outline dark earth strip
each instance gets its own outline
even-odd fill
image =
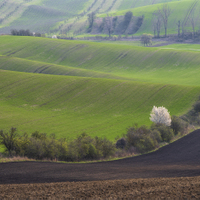
[[[189,177],[200,176],[200,130],[196,130],[188,135],[166,146],[161,148],[157,151],[145,155],[129,158],[114,161],[94,163],[81,164],[50,163],[52,162],[24,162],[2,163],[0,165],[0,184],[11,184],[34,183],[44,183],[82,181],[91,181],[114,180],[124,179],[147,178],[170,177]]]

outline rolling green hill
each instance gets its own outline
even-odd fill
[[[0,70],[0,119],[1,129],[7,129],[12,126],[17,127],[20,131],[29,133],[38,130],[42,132],[55,133],[57,137],[62,137],[73,138],[78,134],[85,132],[93,136],[97,136],[106,137],[112,140],[117,136],[121,136],[125,132],[127,127],[136,123],[150,125],[149,115],[153,105],[162,106],[167,107],[172,114],[182,114],[187,111],[198,96],[200,92],[200,87],[194,86],[187,86],[169,85],[116,80],[84,78],[60,76],[33,74],[5,71]]]
[[[114,15],[122,15],[128,10],[126,9],[132,10],[134,15],[137,16],[145,15],[145,22],[142,29],[139,32],[139,34],[145,32],[143,31],[151,32],[149,26],[147,26],[151,17],[152,11],[157,8],[157,4],[169,2],[174,8],[174,13],[178,13],[178,16],[182,17],[182,15],[189,4],[184,2],[188,0],[181,0],[177,1],[173,0],[107,0],[60,0],[56,1],[46,0],[25,0],[0,0],[0,33],[5,34],[10,33],[10,29],[29,29],[33,32],[38,32],[52,34],[72,34],[81,32],[81,33],[85,31],[87,26],[87,15],[92,12],[95,12],[97,15],[102,14],[111,13]],[[170,23],[170,28],[172,33],[174,33],[174,16]],[[178,7],[174,5],[178,3]],[[192,1],[190,0],[188,3]]]
[[[174,49],[165,49],[162,47],[149,48],[126,45],[105,44],[80,41],[76,41],[56,40],[43,38],[0,36],[0,54],[8,57],[0,57],[0,59],[4,60],[9,63],[7,67],[3,60],[0,66],[1,69],[14,69],[19,71],[36,72],[40,72],[52,74],[63,75],[67,74],[70,69],[69,75],[81,76],[92,77],[103,77],[108,78],[117,77],[121,79],[137,80],[137,81],[169,84],[188,85],[200,86],[199,73],[199,67],[200,59],[198,51],[193,51]],[[17,60],[13,57],[24,58]],[[25,59],[32,61],[32,62],[25,61]],[[38,65],[36,61],[40,62]],[[8,59],[10,57],[13,59]]]
[[[89,0],[59,0],[55,1],[47,0],[30,0],[32,1],[26,0],[0,0],[0,18],[1,16],[0,24],[1,30],[0,28],[0,33],[10,33],[10,29],[30,29],[31,31],[38,32],[38,31],[43,33],[48,32],[60,21],[64,21],[79,14],[90,2]]]
[[[7,129],[12,126],[17,127],[20,131],[29,133],[38,130],[42,132],[54,133],[59,137],[73,138],[78,134],[85,132],[93,136],[104,136],[112,140],[126,132],[126,128],[136,123],[150,125],[149,115],[153,106],[166,106],[172,115],[180,115],[188,111],[197,99],[200,93],[199,68],[199,52],[188,50],[179,46],[173,49],[163,49],[169,46],[158,48],[147,48],[128,45],[122,45],[74,41],[56,40],[44,38],[9,36],[0,36],[0,69],[5,69],[0,71],[0,129]],[[194,48],[199,49],[198,44]]]
[[[148,33],[153,34],[153,12],[157,10],[159,8],[157,7],[162,7],[162,4],[154,4],[156,5],[151,5],[130,9],[119,11],[112,12],[113,17],[114,16],[120,16],[125,15],[126,12],[131,11],[132,11],[133,15],[136,16],[144,16],[144,21],[142,25],[138,31],[135,35],[140,35],[144,33]],[[171,13],[169,17],[168,26],[168,34],[177,34],[178,29],[177,24],[180,19],[181,23],[182,23],[187,14],[191,12],[190,8],[192,4],[195,0],[184,0],[182,1],[174,1],[168,2],[168,4],[171,10]],[[195,26],[196,30],[200,29],[199,28],[199,19],[198,15],[200,5],[198,1],[194,14],[191,14],[191,16],[194,16]],[[191,24],[190,20],[189,19],[185,21],[186,30],[191,30],[192,25]],[[161,34],[164,34],[164,28],[162,25]],[[102,13],[101,17],[105,17],[107,15],[103,14]]]
[[[118,7],[118,10],[125,10],[134,8],[146,6],[151,5],[159,4],[163,3],[167,3],[176,1],[178,0],[138,0],[140,1],[136,0],[131,0],[133,1],[128,0],[124,0],[120,3],[122,4]],[[180,0],[182,1],[184,0]]]

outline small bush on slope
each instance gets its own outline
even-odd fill
[[[170,128],[172,127],[167,126],[164,124],[152,124],[151,128],[152,130],[156,130],[160,132],[161,136],[163,142],[169,142],[173,139],[174,135],[174,133],[172,129]]]
[[[135,147],[138,153],[144,153],[152,150],[155,149],[155,148],[158,143],[158,142],[155,137],[153,137],[152,131],[145,126],[137,127],[139,126],[135,125],[132,127],[128,128],[127,133],[125,136],[127,144],[127,150],[131,148],[131,147]]]
[[[137,153],[145,153],[155,149],[155,148],[159,146],[159,143],[164,142],[169,142],[175,137],[173,136],[178,134],[182,135],[186,133],[187,133],[189,124],[178,117],[177,116],[173,116],[171,120],[171,126],[167,126],[166,124],[160,123],[154,123],[152,124],[150,129],[145,126],[138,127],[137,124],[132,127],[129,127],[125,136],[117,141],[116,146],[117,148],[121,149],[125,148],[128,152],[129,151],[133,148],[135,148]],[[126,145],[121,145],[122,141]]]
[[[188,123],[194,125],[200,125],[200,95],[199,98],[193,105],[192,109],[188,111],[188,113],[184,114],[186,115],[181,116],[181,120],[182,119]]]
[[[172,116],[171,126],[169,126],[173,129],[174,135],[180,134],[178,133],[184,134],[187,130],[189,126],[189,124],[180,118],[176,116]]]

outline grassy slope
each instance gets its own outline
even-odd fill
[[[124,77],[124,79],[130,79],[139,81],[163,83],[166,84],[193,85],[200,86],[199,74],[200,72],[199,65],[200,61],[199,52],[183,50],[156,48],[148,48],[123,45],[107,44],[90,43],[79,41],[67,41],[38,38],[24,37],[14,37],[2,36],[0,39],[0,54],[12,57],[15,57],[37,61],[45,62],[45,64],[42,63],[36,64],[35,68],[39,71],[41,66],[47,66],[53,64],[64,65],[59,68],[54,67],[47,69],[46,67],[46,73],[66,74],[65,66],[75,67],[75,71],[69,74],[72,75],[77,75],[77,70],[80,77],[83,72],[83,76],[102,77],[108,78],[113,76]],[[20,71],[28,71],[24,64],[24,66]],[[0,67],[5,70],[5,65],[1,64]],[[109,74],[98,74],[97,72],[107,73]],[[80,69],[93,70],[91,71],[85,71]],[[96,76],[91,74],[96,72]],[[9,69],[13,69],[11,65]]]
[[[86,26],[87,16],[88,13],[93,12],[105,13],[117,11],[122,11],[118,13],[120,14],[125,12],[122,10],[137,8],[139,7],[139,10],[133,13],[141,15],[141,8],[143,11],[143,7],[152,4],[152,0],[114,0],[110,1],[96,0],[98,1],[90,0],[60,0],[56,1],[46,0],[36,0],[32,1],[14,0],[8,0],[6,1],[0,0],[0,10],[2,22],[0,24],[0,33],[10,33],[10,29],[30,29],[31,31],[48,32],[53,29],[55,33],[56,32],[62,29],[64,34],[68,26],[72,24],[70,32],[76,31],[80,29],[84,26]],[[170,0],[153,0],[154,5],[160,3],[169,2],[173,2]],[[76,16],[82,12],[85,11],[85,14],[77,19]]]
[[[124,10],[111,13],[115,16],[124,15],[127,11],[131,10],[135,16],[140,16],[144,15],[145,17],[144,23],[143,24],[139,30],[136,35],[140,35],[143,33],[149,33],[153,34],[152,21],[152,13],[158,9],[158,6],[162,6],[162,4],[157,4],[159,5],[154,4],[156,5],[150,5],[136,8],[132,9]],[[177,24],[178,20],[183,20],[185,17],[187,11],[191,5],[194,0],[184,0],[180,1],[176,1],[167,3],[172,10],[172,13],[169,18],[168,27],[168,33],[171,34],[177,34],[177,27],[176,22]],[[196,18],[198,14],[198,8],[200,5],[198,2],[197,6],[198,4],[195,14]],[[191,26],[188,21],[188,23],[186,26],[186,27],[191,28]],[[164,28],[162,28],[161,33],[162,34],[164,34]],[[199,25],[197,25],[196,28],[199,28]],[[100,15],[103,16],[105,15]]]
[[[126,128],[134,123],[145,124],[150,124],[149,115],[153,105],[162,106],[166,106],[172,114],[182,114],[188,109],[200,93],[200,87],[169,85],[144,83],[129,81],[84,78],[49,75],[32,74],[7,71],[0,71],[0,120],[1,128],[6,129],[12,126],[18,127],[22,131],[31,132],[37,130],[49,133],[55,133],[59,137],[73,138],[77,133],[86,132],[93,136],[97,135],[106,137],[113,140],[117,135],[121,136],[126,130]]]
[[[140,16],[145,15],[145,20],[143,25],[138,33],[138,35],[145,32],[152,33],[151,23],[152,17],[152,13],[157,9],[158,5],[162,5],[162,3],[170,3],[170,4],[173,8],[174,12],[177,13],[171,18],[173,18],[170,22],[169,24],[170,28],[171,28],[170,33],[174,33],[176,29],[176,25],[177,21],[173,21],[177,16],[182,18],[183,15],[184,17],[185,11],[189,8],[187,7],[192,2],[188,0],[188,2],[185,8],[185,5],[184,0],[178,0],[180,1],[174,0],[139,0],[141,1],[135,0],[114,0],[112,1],[106,1],[103,5],[99,11],[99,15],[96,16],[101,16],[105,17],[109,11],[111,15],[115,16],[124,15],[126,12],[131,10],[135,16]],[[84,37],[84,31],[80,32],[79,34],[79,29],[87,31],[86,30],[87,22],[87,15],[84,16],[86,17],[81,17],[79,20],[74,23],[70,31],[70,33],[74,32],[76,36],[78,31],[79,36]],[[114,5],[108,11],[107,8],[111,7],[113,1],[115,1]],[[99,0],[96,4],[98,4],[95,6],[100,6],[100,2],[103,0]],[[178,8],[173,6],[178,3]],[[70,20],[68,23],[68,25],[72,23]],[[95,9],[91,9],[91,11],[95,11]],[[176,4],[171,4],[174,3]],[[183,2],[183,7],[182,5]],[[163,29],[162,32],[163,34]]]
[[[28,1],[17,0],[19,1],[13,0],[9,0],[5,3],[0,1],[0,10],[3,21],[1,25],[0,33],[9,33],[11,29],[30,29],[31,31],[48,32],[59,22],[67,19],[76,15],[85,8],[85,4],[89,1],[87,0],[59,0],[55,1],[47,0]]]
[[[35,61],[18,58],[14,57],[6,56],[0,56],[0,69],[14,71],[23,72],[38,73],[47,74],[60,75],[75,76],[86,77],[97,78],[116,79],[122,79],[127,80],[128,78],[121,76],[113,75],[109,73],[100,72],[84,69],[71,67],[49,63]]]
[[[200,50],[200,45],[198,44],[185,44],[179,43],[181,44],[174,44],[160,47],[163,49],[179,50],[186,51],[195,51],[199,52]]]
[[[134,8],[141,7],[154,4],[166,3],[176,1],[178,0],[152,0],[154,1],[150,0],[138,0],[140,1],[136,0],[124,0],[120,3],[122,4],[118,7],[118,10],[125,10]],[[185,0],[181,0],[179,1],[183,1]]]

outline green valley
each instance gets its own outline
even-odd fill
[[[16,127],[22,132],[32,132],[38,130],[42,132],[54,133],[59,137],[73,138],[78,134],[85,132],[92,136],[97,136],[106,137],[112,140],[126,132],[126,128],[133,125],[134,123],[150,125],[149,115],[151,110],[154,105],[167,107],[172,115],[181,115],[188,111],[197,99],[200,93],[199,70],[199,52],[195,51],[175,49],[164,49],[164,47],[145,48],[136,46],[86,42],[82,41],[73,41],[57,40],[42,38],[11,36],[0,36],[0,67],[1,69],[0,74],[1,78],[0,85],[0,120],[2,129],[8,129],[12,126]]]

